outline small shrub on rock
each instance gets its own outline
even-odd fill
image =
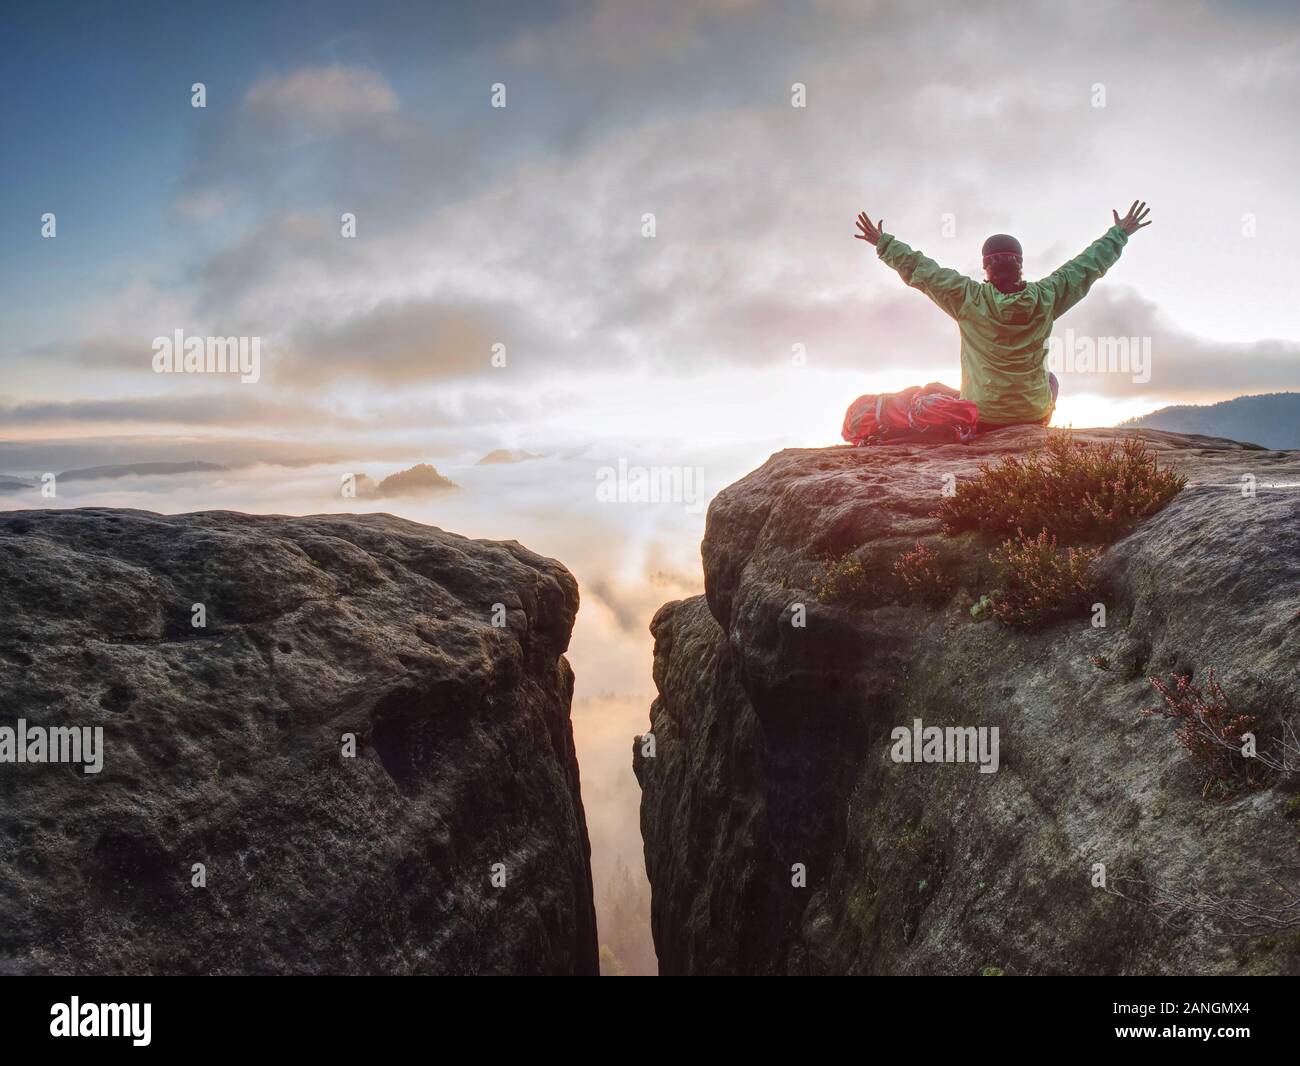
[[[942,569],[938,555],[918,541],[914,549],[901,555],[894,564],[894,572],[904,587],[906,600],[932,607],[941,605],[950,598],[955,584],[953,576]]]
[[[813,578],[813,587],[819,601],[823,603],[864,603],[875,598],[875,588],[861,560],[852,553],[835,560],[824,560],[822,573]]]
[[[1246,733],[1258,733],[1259,719],[1255,715],[1234,709],[1210,667],[1203,686],[1194,685],[1192,676],[1176,675],[1168,682],[1152,677],[1149,681],[1163,699],[1163,706],[1142,709],[1143,717],[1160,716],[1176,722],[1174,736],[1204,773],[1202,795],[1227,798],[1260,783],[1267,768],[1260,760],[1242,755]]]
[[[1029,627],[1067,614],[1083,605],[1092,589],[1091,568],[1100,554],[1100,549],[1074,548],[1058,549],[1055,538],[1044,531],[1032,538],[1020,531],[1015,539],[1006,540],[990,557],[1001,573],[999,586],[993,597],[993,612],[998,621],[1017,627]]]
[[[937,513],[948,536],[967,530],[1006,535],[1023,529],[1044,530],[1064,543],[1110,543],[1129,532],[1141,519],[1161,510],[1186,484],[1184,476],[1158,467],[1156,456],[1138,437],[1102,443],[1073,440],[1069,432],[1052,433],[1044,446],[1024,456],[1009,455],[996,464],[982,463],[978,478],[958,484],[954,495],[943,500]]]

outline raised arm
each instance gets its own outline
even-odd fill
[[[1053,272],[1044,282],[1053,292],[1053,318],[1059,317],[1076,304],[1086,295],[1094,282],[1101,278],[1118,259],[1131,234],[1151,223],[1143,220],[1149,212],[1144,202],[1135,201],[1123,220],[1113,211],[1114,224],[1105,234],[1077,256]]]
[[[854,236],[876,246],[878,258],[897,272],[906,284],[923,292],[950,316],[956,317],[971,288],[977,286],[976,282],[957,271],[941,267],[932,260],[883,231],[883,219],[874,225],[867,214],[863,213],[858,216],[857,224],[860,232]]]

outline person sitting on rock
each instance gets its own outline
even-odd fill
[[[1144,202],[1135,201],[1123,219],[1113,210],[1114,225],[1082,253],[1039,281],[1029,283],[1022,278],[1023,255],[1019,240],[1001,233],[990,237],[981,248],[986,281],[981,284],[955,270],[942,267],[883,230],[883,219],[874,225],[865,211],[858,216],[856,237],[875,246],[880,259],[899,273],[905,283],[920,290],[957,322],[961,337],[961,398],[975,403],[979,411],[978,432],[1015,424],[1050,422],[1059,385],[1046,366],[1046,345],[1054,320],[1075,305],[1118,259],[1128,237],[1151,222],[1143,220],[1149,211]]]

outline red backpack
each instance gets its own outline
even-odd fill
[[[848,408],[842,430],[842,437],[852,445],[868,445],[891,440],[904,441],[964,442],[974,435],[979,419],[978,408],[973,402],[959,399],[956,391],[936,381],[925,386],[915,386],[896,393],[870,394],[859,397]]]

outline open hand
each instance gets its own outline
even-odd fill
[[[1120,226],[1126,234],[1131,236],[1139,229],[1151,224],[1150,220],[1142,221],[1149,212],[1145,202],[1134,201],[1127,214],[1123,219],[1113,209],[1114,224]]]
[[[861,232],[854,234],[855,238],[864,240],[875,246],[883,232],[883,218],[874,226],[866,212],[858,214],[857,225]]]

